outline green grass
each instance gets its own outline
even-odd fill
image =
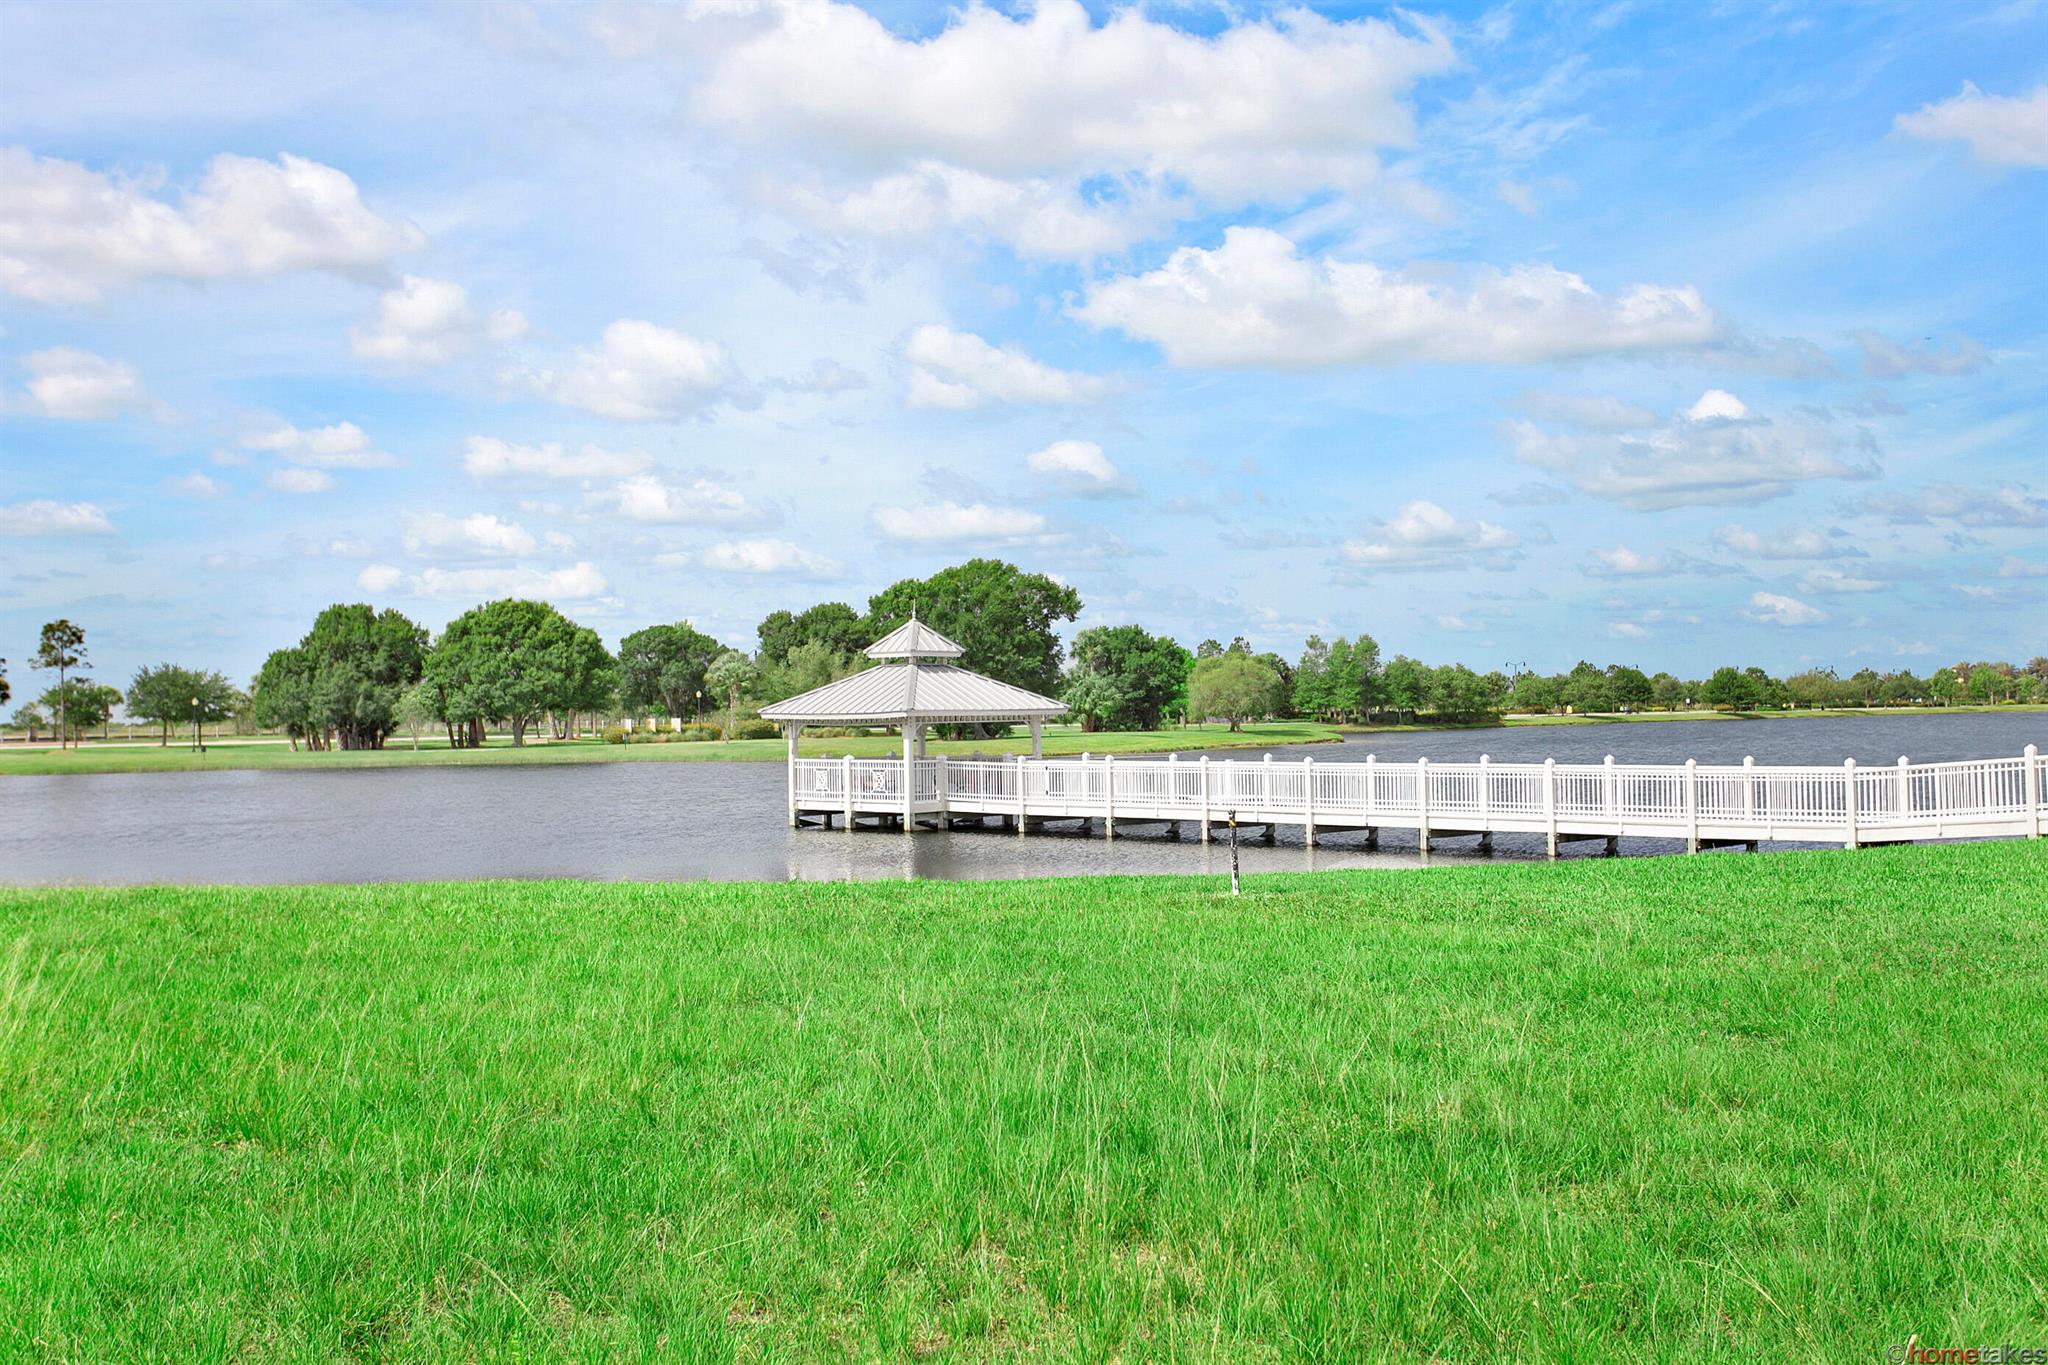
[[[454,764],[525,764],[669,761],[740,761],[783,762],[787,741],[775,739],[615,745],[596,740],[538,743],[518,748],[501,741],[480,749],[449,749],[444,741],[412,751],[409,739],[394,740],[386,750],[314,752],[279,742],[216,744],[199,753],[187,748],[121,743],[67,750],[21,749],[0,752],[0,776],[124,772],[432,766]],[[1286,721],[1247,725],[1237,733],[1220,724],[1142,732],[1084,733],[1073,727],[1049,727],[1043,739],[1047,755],[1183,752],[1334,742],[1336,727],[1316,722]],[[804,754],[901,755],[901,742],[894,735],[837,739],[804,739]],[[1004,740],[931,740],[927,751],[952,755],[1029,753],[1029,736],[1020,733]]]
[[[1233,900],[1211,878],[890,885],[599,885],[564,883],[0,892],[0,1360],[594,1360],[1503,1361],[1876,1358],[1889,1343],[2048,1342],[2048,935],[2044,846],[2014,844],[1260,877]]]

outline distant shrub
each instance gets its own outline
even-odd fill
[[[623,744],[627,742],[627,732],[622,725],[615,724],[605,726],[602,736],[604,742],[611,744]]]
[[[737,728],[737,737],[743,739],[776,738],[781,732],[780,727],[773,722],[757,719],[741,721]]]
[[[687,722],[681,727],[680,734],[686,740],[702,740],[719,738],[721,728],[709,722]]]

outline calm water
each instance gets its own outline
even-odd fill
[[[1114,840],[1051,831],[1022,838],[993,831],[903,834],[787,829],[782,766],[693,762],[332,771],[242,772],[0,778],[0,883],[247,883],[514,878],[797,880],[922,877],[960,879],[1112,873],[1227,873],[1228,846],[1173,841],[1150,826]],[[1616,761],[1735,763],[1750,754],[1761,764],[1922,761],[2016,755],[2030,742],[2048,749],[2048,714],[1868,717],[1748,722],[1693,722],[1396,734],[1273,752],[1279,758],[1469,761],[1484,753],[1499,761]],[[1301,847],[1299,830],[1281,830],[1273,847],[1248,842],[1240,852],[1247,872],[1414,864],[1413,835],[1389,831],[1375,853],[1355,834],[1328,835],[1317,850]],[[1541,840],[1502,835],[1496,840],[1495,858],[1540,857]],[[1432,862],[1474,860],[1468,839],[1440,843]],[[1668,852],[1669,842],[1629,841],[1627,852]],[[1571,845],[1571,856],[1598,856],[1599,844]]]

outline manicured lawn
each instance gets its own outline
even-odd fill
[[[278,743],[214,744],[202,753],[185,747],[119,744],[66,750],[38,749],[0,750],[0,776],[70,773],[411,766],[417,765],[627,762],[654,761],[785,761],[786,741],[774,739],[615,745],[596,740],[538,743],[519,748],[501,741],[480,749],[449,749],[444,741],[413,750],[408,739],[394,740],[386,750],[313,752]],[[1219,724],[1145,732],[1085,733],[1074,727],[1049,727],[1043,742],[1047,755],[1153,753],[1322,743],[1337,739],[1336,727],[1316,722],[1290,721],[1248,725],[1236,733]],[[803,740],[804,754],[901,755],[901,741],[893,736]],[[955,755],[1029,753],[1029,738],[1021,732],[1004,740],[930,740],[927,751]]]
[[[2016,844],[1262,877],[1233,901],[1212,878],[891,885],[600,885],[561,883],[0,892],[0,1360],[1329,1360],[1878,1359],[1885,1345],[2048,1341],[2048,935],[2044,847]]]

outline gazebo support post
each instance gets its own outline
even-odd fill
[[[915,758],[919,746],[920,728],[907,720],[902,726],[903,754],[902,794],[903,798],[903,829],[906,834],[915,831]]]
[[[795,828],[799,826],[796,766],[798,757],[799,737],[804,727],[801,722],[791,722],[784,727],[787,738],[787,762],[788,812],[790,827]]]
[[[1044,722],[1040,719],[1034,718],[1029,721],[1029,730],[1031,742],[1031,757],[1035,759],[1043,758],[1042,731]]]

